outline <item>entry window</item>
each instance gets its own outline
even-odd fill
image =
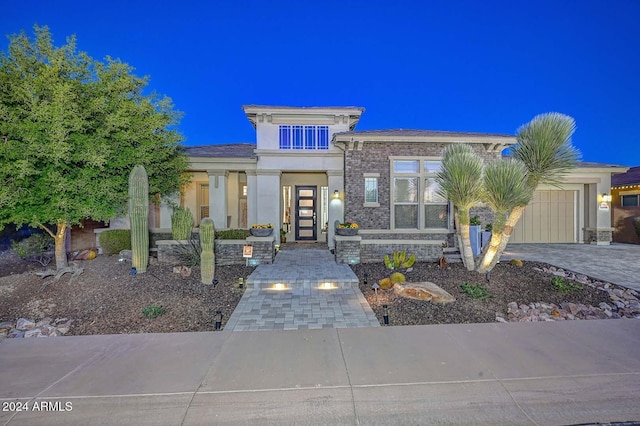
[[[640,205],[639,200],[640,195],[638,194],[635,194],[631,195],[622,195],[621,198],[621,203],[622,207],[637,207]]]
[[[329,148],[329,130],[328,126],[300,125],[281,125],[279,128],[279,148],[282,150],[299,150],[303,149],[308,150],[325,150]]]
[[[209,217],[209,183],[202,183],[198,185],[197,201],[198,205],[198,226],[203,218]]]
[[[393,205],[393,225],[395,229],[449,229],[449,213],[450,209],[448,200],[439,194],[439,186],[435,180],[435,176],[441,168],[441,163],[440,159],[422,158],[411,159],[399,158],[391,160],[392,172],[392,182],[391,186]]]

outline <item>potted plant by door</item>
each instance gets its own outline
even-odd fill
[[[262,237],[266,237],[271,235],[273,231],[273,225],[269,223],[270,224],[253,224],[250,229],[250,232],[252,236]]]
[[[336,234],[342,236],[354,236],[358,234],[359,225],[357,223],[353,222],[347,222],[343,223],[338,223],[336,227]]]
[[[287,232],[283,229],[281,229],[280,232],[280,242],[282,243],[286,243],[286,234]]]

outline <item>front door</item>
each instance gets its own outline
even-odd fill
[[[303,241],[313,241],[317,240],[316,221],[317,223],[317,187],[313,186],[296,186],[295,199],[295,239]]]

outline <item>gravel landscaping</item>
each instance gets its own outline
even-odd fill
[[[239,278],[247,278],[254,268],[241,266],[216,267],[217,286],[201,285],[197,267],[188,277],[174,272],[172,266],[152,262],[146,274],[130,275],[131,264],[115,256],[99,256],[93,260],[79,262],[85,272],[71,281],[69,274],[41,291],[43,279],[34,274],[42,269],[42,265],[21,260],[9,251],[0,252],[0,324],[0,334],[11,334],[8,324],[24,318],[37,322],[44,320],[51,324],[52,335],[62,334],[53,330],[53,325],[61,324],[65,335],[206,331],[214,331],[217,310],[222,313],[223,327],[241,298],[243,290],[237,288]],[[416,263],[411,271],[405,273],[408,282],[431,281],[455,297],[457,301],[444,305],[398,297],[392,290],[378,290],[377,296],[371,285],[388,276],[390,271],[382,264],[356,265],[352,267],[360,281],[360,288],[382,324],[384,313],[383,305],[387,305],[390,326],[495,322],[499,318],[510,321],[565,320],[570,310],[572,319],[619,317],[636,317],[637,295],[615,286],[587,279],[580,290],[569,293],[560,292],[552,286],[553,273],[546,264],[525,262],[522,267],[501,263],[492,271],[490,282],[486,284],[485,277],[465,270],[461,264],[450,264],[446,270],[433,263]],[[491,296],[483,300],[473,299],[461,289],[462,282],[484,285]],[[145,308],[162,306],[164,313],[154,318],[144,314]],[[610,308],[591,311],[577,307],[602,307],[604,302]],[[541,312],[550,305],[549,313]],[[525,310],[515,312],[514,306]],[[532,316],[532,311],[543,316]]]

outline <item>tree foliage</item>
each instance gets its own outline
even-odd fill
[[[136,163],[143,165],[149,172],[150,194],[168,194],[177,192],[185,182],[184,171],[188,164],[180,143],[182,138],[177,129],[180,113],[174,111],[171,99],[153,94],[144,94],[149,78],[134,75],[132,66],[110,57],[99,61],[76,49],[75,36],[68,37],[65,45],[55,48],[49,28],[35,26],[33,39],[24,32],[11,36],[8,52],[0,52],[0,183],[0,228],[6,223],[38,225],[55,237],[57,252],[60,229],[79,224],[87,218],[105,221],[125,212],[129,173]]]

